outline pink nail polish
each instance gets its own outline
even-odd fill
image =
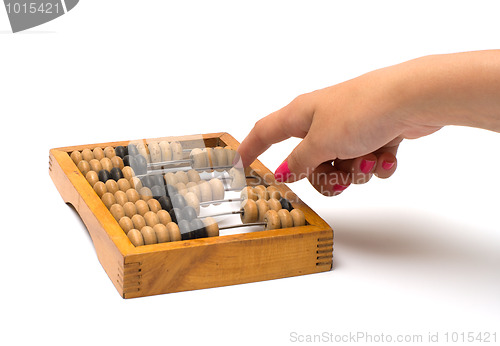
[[[284,161],[276,170],[274,176],[275,176],[275,180],[279,182],[284,182],[287,180],[291,173],[288,167],[288,165],[287,161]]]
[[[382,164],[382,168],[385,170],[389,170],[394,166],[395,162],[393,162],[383,161]]]
[[[335,184],[333,187],[333,191],[336,192],[340,192],[345,190],[348,186],[341,185],[339,184]]]
[[[363,173],[368,174],[373,168],[375,164],[375,161],[367,160],[362,160],[360,164],[360,168]]]

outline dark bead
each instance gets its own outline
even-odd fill
[[[163,209],[169,212],[173,209],[173,206],[171,201],[169,197],[167,196],[163,196],[159,198],[158,197],[158,202],[159,202],[162,208]]]
[[[192,239],[203,238],[208,237],[208,235],[204,224],[202,220],[197,218],[194,218],[190,223],[191,234],[192,232],[193,234]]]
[[[193,234],[191,233],[190,222],[186,220],[180,220],[178,223],[179,231],[180,229],[181,236],[183,240],[188,239],[193,239],[192,236]]]
[[[142,185],[149,188],[152,188],[153,184],[153,182],[151,178],[151,176],[147,175],[140,178]]]
[[[115,149],[115,151],[116,155],[123,159],[128,153],[128,150],[123,146],[117,146]]]
[[[165,184],[165,182],[162,175],[160,174],[153,174],[151,175],[150,175],[152,183],[152,186],[158,185],[159,186],[164,186]]]
[[[282,197],[281,197],[279,201],[283,209],[287,209],[289,211],[293,210],[293,206],[291,204],[288,200]]]
[[[151,190],[153,197],[153,198],[158,199],[163,196],[166,196],[165,190],[164,188],[157,185],[156,185],[152,187]]]
[[[167,196],[171,196],[171,197],[178,194],[178,191],[176,187],[172,185],[168,184],[165,187],[167,195]]]
[[[132,167],[132,166],[136,165],[134,157],[130,155],[125,155],[123,159],[124,166],[128,166]]]
[[[169,213],[172,220],[172,222],[179,224],[178,220],[179,221],[182,220],[181,215],[181,209],[177,208],[174,208],[170,210]]]
[[[184,197],[180,194],[177,194],[173,195],[169,195],[171,196],[171,200],[174,207],[175,208],[183,209],[183,208],[187,206],[187,203]]]
[[[110,172],[111,179],[117,181],[122,178],[124,177],[124,176],[120,168],[116,167],[113,167]]]
[[[191,206],[185,206],[181,211],[181,219],[190,221],[195,219],[197,218],[197,214],[195,209]]]
[[[136,145],[132,144],[129,144],[127,147],[128,151],[128,155],[135,156],[139,155],[138,149],[137,149]]]
[[[98,174],[99,181],[106,183],[106,181],[110,179],[110,172],[106,170],[103,169],[99,171]]]
[[[131,166],[134,171],[136,175],[142,175],[147,173],[147,160],[141,155],[136,155],[138,156],[134,156],[135,161],[133,165],[131,163]]]

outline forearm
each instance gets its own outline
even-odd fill
[[[432,126],[458,125],[476,127],[500,132],[500,50],[472,52],[429,56],[417,59],[391,67],[391,72],[399,82],[395,84],[395,93],[400,100],[402,120],[412,124]]]

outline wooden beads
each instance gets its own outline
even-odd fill
[[[148,143],[142,142],[126,147],[98,147],[71,152],[70,157],[123,230],[133,245],[139,246],[200,237],[219,236],[219,227],[213,218],[196,219],[200,212],[200,202],[212,202],[224,199],[225,191],[224,183],[219,179],[202,180],[197,170],[226,170],[233,162],[237,152],[229,147],[218,147],[191,150],[190,155],[194,170],[170,172],[157,176],[137,175],[130,163],[136,155],[141,155],[140,164],[149,169],[147,163],[157,163],[161,168],[161,162],[185,159],[180,142],[160,142]],[[266,229],[283,228],[306,224],[302,211],[294,209],[289,212],[282,208],[281,195],[277,187],[260,185],[253,187],[246,187],[245,171],[234,167],[229,170],[230,184],[232,188],[242,188],[241,197],[246,198],[241,207],[241,218],[244,223],[267,222]],[[177,194],[184,196],[186,206],[190,206],[193,215],[182,208],[176,208],[182,213],[178,224],[170,209],[164,210],[169,206],[161,201],[161,194],[171,199]],[[158,177],[161,182],[155,185]],[[129,153],[130,159],[125,158]],[[225,169],[218,169],[221,165]]]

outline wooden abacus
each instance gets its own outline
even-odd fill
[[[251,232],[160,243],[141,246],[135,246],[70,156],[71,152],[89,149],[126,146],[132,141],[121,141],[50,149],[49,173],[64,201],[74,207],[87,227],[100,262],[121,296],[125,298],[130,298],[268,280],[327,271],[332,268],[333,232],[329,225],[297,197],[286,185],[276,183],[271,172],[257,160],[244,170],[246,175],[255,177],[247,181],[249,186],[265,185],[287,197],[295,209],[303,212],[306,224],[301,226]],[[140,140],[132,143],[156,143],[162,141],[179,141],[184,149],[198,148],[201,140],[203,147],[210,148],[229,146],[236,149],[239,143],[228,133],[214,133],[210,134]]]

